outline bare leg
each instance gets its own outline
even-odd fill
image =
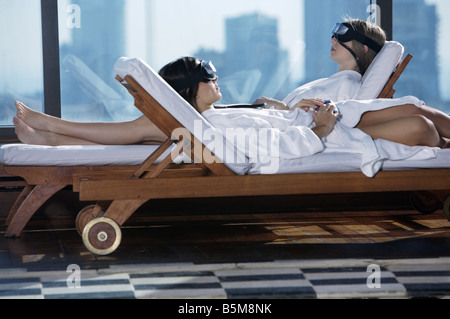
[[[16,117],[14,119],[15,131],[20,141],[25,144],[36,145],[46,145],[50,146],[69,145],[91,145],[96,144],[89,141],[79,139],[71,137],[48,132],[35,129],[29,126]]]
[[[412,115],[387,121],[383,123],[373,125],[365,127],[358,127],[363,131],[374,139],[383,139],[411,146],[444,147],[445,141],[440,136],[436,129],[435,125],[428,119],[420,115]]]
[[[90,142],[95,144],[112,145],[145,144],[159,144],[168,139],[152,122],[145,117],[141,117],[133,121],[113,123],[83,123],[68,121],[41,113],[32,110],[20,102],[16,102],[17,114],[17,118],[32,128],[41,131],[54,133],[60,135]]]
[[[426,106],[418,107],[414,105],[402,105],[377,111],[364,113],[357,127],[366,127],[387,122],[407,116],[414,115],[421,115],[432,121],[441,137],[445,139],[450,139],[450,116],[439,110]]]

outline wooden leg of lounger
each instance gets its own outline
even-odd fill
[[[82,209],[78,214],[75,222],[77,230],[80,235],[82,235],[84,229],[87,224],[92,220],[98,217],[102,217],[109,206],[111,202],[110,201],[108,201],[103,202],[98,202],[97,205],[90,205]]]
[[[104,216],[113,219],[121,227],[132,215],[135,211],[148,201],[148,199],[143,199],[141,200],[119,200],[113,201],[106,212]]]
[[[11,222],[11,221],[14,217],[19,209],[23,202],[26,198],[32,191],[34,187],[35,186],[27,185],[22,191],[15,202],[11,209],[6,221],[6,226],[8,226]]]
[[[51,197],[67,185],[36,185],[24,200],[13,215],[7,229],[5,237],[19,237],[28,222],[31,218],[42,205]]]

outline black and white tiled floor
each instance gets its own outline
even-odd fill
[[[193,265],[189,264],[143,265],[120,265],[98,270],[80,270],[78,278],[70,270],[34,272],[17,269],[4,269],[0,271],[0,299],[7,299],[132,299],[319,299],[366,298],[450,298],[450,258],[435,258],[430,259],[376,260],[347,260],[283,261],[260,263]],[[372,276],[370,265],[377,265],[380,271],[379,276]]]
[[[47,204],[44,210],[31,220],[20,238],[6,240],[4,221],[15,198],[8,192],[0,193],[0,295],[0,299],[130,299],[154,299],[158,305],[172,299],[225,302],[237,299],[253,300],[274,299],[283,300],[336,299],[377,299],[450,298],[450,224],[441,211],[430,215],[423,215],[411,210],[402,197],[389,197],[385,194],[367,196],[329,197],[273,198],[248,200],[156,202],[146,206],[123,227],[121,245],[115,253],[108,256],[95,256],[87,250],[74,226],[76,214],[81,206],[71,192],[63,192]],[[371,265],[379,266],[379,287],[368,287],[378,282],[372,278]],[[80,265],[80,272],[67,271],[68,265]],[[210,212],[211,207],[218,207],[218,211]],[[332,211],[321,206],[333,206]]]

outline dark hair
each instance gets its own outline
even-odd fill
[[[159,71],[159,75],[170,84],[171,81],[185,78],[195,73],[195,70],[200,63],[200,61],[193,57],[183,57],[167,64]],[[198,93],[199,83],[196,83],[193,87],[182,90],[178,92],[186,101],[196,108],[196,97]]]

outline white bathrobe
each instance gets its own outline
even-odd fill
[[[327,78],[320,79],[306,84],[296,89],[286,97],[283,101],[287,106],[292,107],[294,106],[303,99],[317,99],[330,100],[336,102],[354,99],[361,87],[362,83],[362,78],[361,74],[355,71],[348,70],[339,72]]]
[[[361,170],[367,176],[372,177],[380,170],[384,159],[401,160],[409,158],[420,159],[428,159],[436,157],[436,149],[421,147],[410,147],[384,140],[373,141],[371,137],[360,130],[353,127],[357,124],[362,114],[369,110],[377,110],[403,104],[414,104],[419,106],[423,103],[412,96],[399,99],[384,99],[364,101],[351,100],[335,103],[343,115],[343,119],[327,137],[321,140],[312,130],[314,126],[312,111],[306,112],[300,108],[292,111],[241,109],[209,110],[202,114],[213,126],[221,131],[228,141],[245,153],[251,163],[265,162],[270,163],[276,158],[278,162],[309,156],[322,152],[326,149],[345,149],[351,152],[356,152],[362,154]]]

